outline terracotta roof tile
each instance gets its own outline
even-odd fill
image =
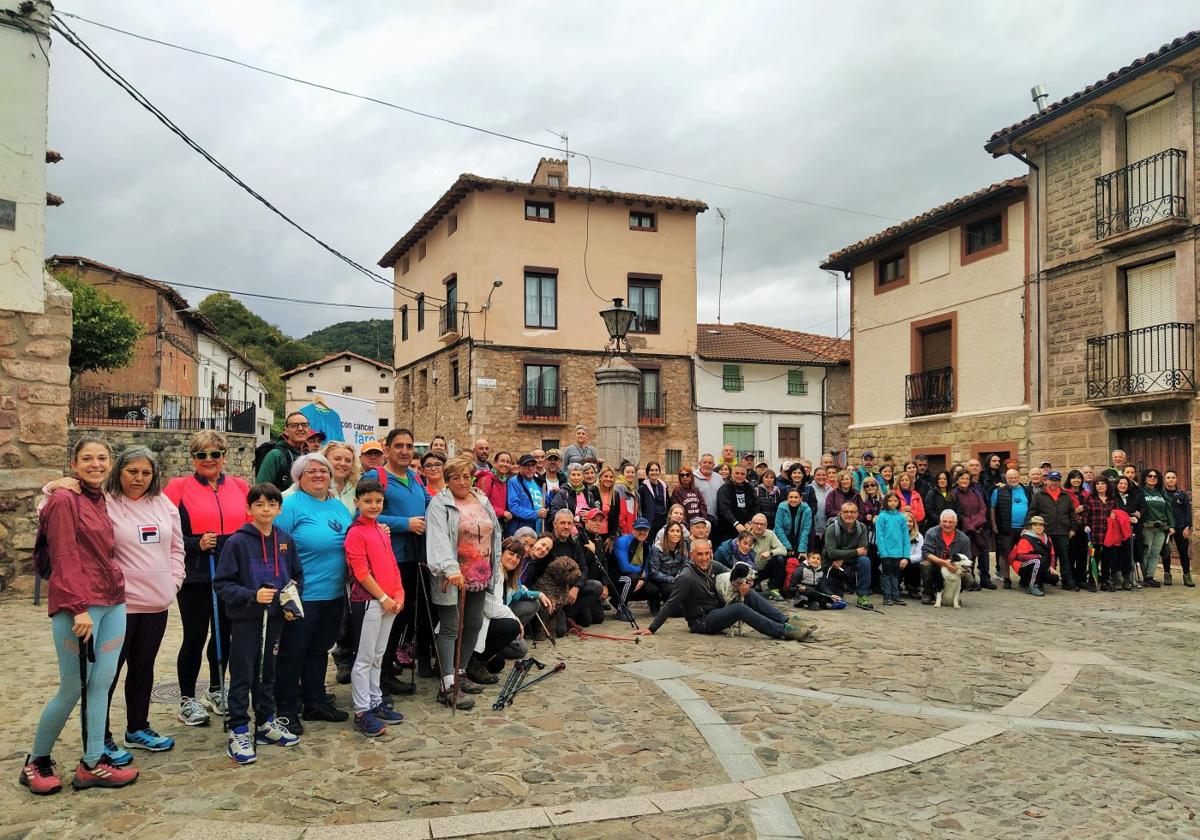
[[[345,350],[330,354],[312,362],[298,366],[281,374],[281,378],[285,379],[295,374],[312,368],[319,367],[333,360],[344,357],[351,357],[371,364],[386,371],[393,371],[392,366],[380,361],[366,357],[349,350]]]
[[[1043,111],[1035,113],[1012,125],[994,132],[984,149],[995,153],[1000,143],[1009,141],[1040,123],[1057,117],[1099,95],[1114,86],[1128,81],[1131,76],[1148,71],[1181,53],[1200,47],[1200,30],[1196,30],[1165,44],[1156,51],[1139,58],[1079,91],[1050,105]]]
[[[407,233],[398,240],[378,262],[381,267],[391,267],[424,236],[469,193],[476,190],[501,189],[553,196],[561,194],[570,197],[610,201],[623,201],[699,213],[708,209],[708,205],[700,200],[569,186],[554,187],[504,179],[489,178],[464,172]]]
[[[833,253],[821,264],[820,268],[843,270],[853,267],[847,260],[885,243],[896,240],[924,227],[929,227],[931,232],[943,229],[939,222],[973,207],[1015,192],[1025,191],[1026,187],[1026,176],[1021,176],[996,183],[931,209],[917,216],[881,231]]]
[[[753,362],[831,366],[850,361],[850,342],[838,338],[740,322],[732,324],[697,324],[697,355],[705,359],[720,361]]]

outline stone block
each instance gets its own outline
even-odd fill
[[[18,391],[18,396],[27,402],[42,405],[68,405],[70,400],[70,388],[65,386],[36,384],[21,385]]]
[[[38,445],[34,444],[27,447],[29,453],[39,465],[52,468],[57,467],[62,468],[69,462],[69,453],[66,445]]]
[[[0,409],[0,429],[14,429],[17,425],[17,412],[14,410],[6,410]]]
[[[40,491],[41,487],[48,482],[62,477],[62,469],[57,470],[41,468],[29,468],[0,471],[0,494]]]
[[[9,320],[5,322],[0,322],[0,346],[5,346],[14,344],[20,340],[21,336],[20,332],[15,327],[15,320]]]
[[[497,811],[433,818],[429,820],[429,828],[434,838],[449,838],[481,834],[512,832],[529,829],[549,827],[551,823],[545,808],[528,808],[513,810]]]
[[[4,446],[0,446],[0,468],[7,470],[16,470],[20,468],[24,465],[24,454],[16,445],[10,444]]]
[[[715,805],[746,801],[754,798],[756,794],[747,789],[749,783],[743,784],[733,783],[729,784],[701,787],[678,791],[671,791],[650,795],[650,800],[663,812],[686,810],[711,807]]]
[[[28,342],[24,349],[25,355],[37,358],[48,359],[61,359],[65,362],[70,355],[71,343],[68,339],[60,338],[44,338]]]
[[[23,405],[19,413],[20,419],[20,431],[19,440],[24,443],[41,445],[66,444],[68,435],[66,408]]]
[[[556,826],[570,825],[587,822],[640,816],[661,813],[649,797],[626,797],[616,799],[585,801],[575,802],[565,806],[550,806],[545,809],[552,823]]]
[[[22,360],[5,360],[0,363],[0,370],[12,378],[32,382],[40,382],[55,385],[69,385],[70,377],[70,368],[65,364],[55,364]]]
[[[71,317],[66,314],[38,315],[23,313],[21,318],[30,336],[36,337],[53,336],[57,337],[70,336],[72,332],[72,326]]]

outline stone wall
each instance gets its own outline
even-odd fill
[[[1047,150],[1044,176],[1046,187],[1046,262],[1050,264],[1091,247],[1095,238],[1095,178],[1101,175],[1101,129],[1094,124],[1083,129],[1076,135],[1053,143]]]
[[[106,439],[117,455],[131,446],[145,446],[155,453],[161,479],[164,483],[171,478],[191,474],[193,470],[188,444],[193,431],[180,431],[136,429],[117,429],[109,427],[78,427],[72,426],[69,431],[69,445],[73,446],[81,436],[92,435]],[[252,482],[252,469],[256,439],[255,435],[224,433],[227,440],[226,472]],[[66,467],[68,460],[64,457],[59,466],[60,470]]]
[[[986,450],[989,443],[1015,443],[1018,461],[1023,471],[1030,465],[1029,431],[1030,417],[1028,410],[964,417],[956,417],[872,427],[850,427],[849,432],[850,463],[854,465],[862,451],[869,449],[875,452],[878,464],[887,453],[893,455],[898,464],[911,457],[915,449],[943,449],[948,451],[948,463],[963,462],[981,449]]]
[[[823,420],[824,438],[824,452],[848,450],[849,444],[850,407],[852,396],[851,366],[845,364],[827,369],[825,400],[826,415]]]
[[[66,457],[70,370],[69,359],[72,330],[72,298],[64,288],[47,276],[45,280],[45,305],[42,313],[19,313],[0,309],[0,588],[4,587],[13,575],[28,564],[36,533],[35,505],[38,489],[48,480],[60,475]]]
[[[1088,338],[1104,335],[1103,304],[1103,279],[1101,266],[1097,263],[1083,263],[1061,274],[1051,273],[1045,281],[1046,320],[1045,355],[1042,361],[1047,390],[1044,408],[1054,408],[1084,404],[1087,399],[1086,343]]]

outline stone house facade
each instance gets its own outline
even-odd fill
[[[1200,33],[1189,34],[1118,70],[1084,90],[992,135],[985,148],[995,156],[1012,154],[1031,164],[1029,178],[1032,223],[1030,248],[1035,270],[1032,346],[1035,358],[1034,409],[1028,429],[1031,459],[1072,466],[1108,464],[1112,448],[1126,449],[1130,461],[1140,468],[1177,469],[1183,487],[1191,489],[1192,465],[1200,451],[1200,406],[1197,401],[1195,332],[1200,266],[1196,197],[1200,182],[1195,160],[1200,148]]]
[[[394,425],[394,370],[386,363],[360,355],[351,351],[341,351],[281,374],[285,387],[285,412],[290,413],[313,401],[312,394],[317,391],[376,401],[377,434],[383,434]]]
[[[626,359],[641,371],[639,422],[642,460],[693,462],[698,452],[690,372],[696,325],[695,216],[708,207],[701,201],[570,186],[567,161],[542,159],[529,182],[463,175],[380,260],[400,289],[395,295],[395,424],[410,426],[421,444],[437,433],[445,435],[452,451],[469,448],[475,439],[485,437],[497,449],[523,450],[571,443],[575,424],[597,425],[595,369],[603,362],[608,336],[598,312],[619,297],[638,312]]]

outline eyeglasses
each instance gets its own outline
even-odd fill
[[[429,470],[439,470],[443,469],[444,465],[439,462],[430,462],[423,465],[423,468]]]
[[[310,476],[329,476],[329,471],[323,467],[317,467],[303,470],[303,475]]]
[[[306,429],[311,427],[308,422],[304,422],[302,423],[287,423],[285,428],[294,429]]]
[[[197,451],[192,453],[192,457],[196,460],[218,460],[226,455],[226,450],[214,450],[210,451]]]

